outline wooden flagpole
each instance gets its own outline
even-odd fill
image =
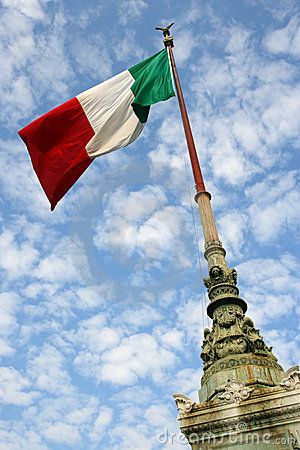
[[[181,115],[185,134],[189,153],[197,193],[204,192],[206,191],[204,182],[200,166],[192,132],[181,87],[180,81],[177,70],[173,53],[171,46],[169,44],[168,49],[172,70],[174,78]]]
[[[162,30],[164,37],[164,45],[168,50],[173,74],[177,95],[180,110],[188,149],[193,173],[195,183],[196,193],[195,200],[198,204],[205,243],[206,248],[212,244],[220,245],[220,243],[212,210],[210,202],[212,196],[206,190],[202,174],[196,149],[192,132],[186,107],[183,95],[180,81],[172,49],[174,45],[173,42],[173,37],[170,36],[170,29],[173,24],[172,22],[167,28],[156,27],[157,30]]]

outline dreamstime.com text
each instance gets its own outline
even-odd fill
[[[298,432],[294,433],[294,435],[286,436],[274,436],[270,433],[266,433],[248,432],[243,430],[240,423],[240,426],[238,430],[229,434],[219,435],[217,436],[211,433],[205,433],[200,435],[196,433],[189,434],[189,442],[183,434],[179,433],[171,432],[167,429],[162,432],[158,437],[159,443],[163,445],[170,445],[179,444],[186,445],[190,444],[215,445],[224,443],[228,444],[253,445],[277,445],[290,447],[297,448],[300,442],[300,433]]]

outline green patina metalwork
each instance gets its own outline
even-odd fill
[[[210,300],[208,307],[208,314],[213,320],[212,329],[205,328],[201,355],[204,365],[204,374],[201,381],[201,388],[199,392],[199,396],[201,403],[215,397],[229,380],[238,380],[247,385],[252,385],[264,387],[278,385],[284,376],[284,371],[273,354],[272,347],[267,346],[263,338],[250,317],[244,316],[248,306],[245,301],[239,297],[239,291],[237,285],[237,272],[233,269],[228,267],[225,258],[225,251],[219,241],[206,244],[205,257],[208,261],[209,275],[204,281]]]

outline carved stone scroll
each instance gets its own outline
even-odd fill
[[[174,393],[173,396],[175,400],[178,411],[180,416],[184,416],[186,414],[191,412],[196,404],[196,402],[195,402],[187,396],[183,394],[178,393]]]
[[[296,369],[297,370],[295,370],[291,372],[290,370],[287,372],[288,376],[284,378],[280,384],[280,386],[284,387],[287,390],[291,390],[300,389],[300,371]]]
[[[237,403],[241,401],[246,400],[250,397],[250,395],[253,390],[252,388],[247,387],[242,383],[236,380],[231,380],[226,385],[223,393],[219,394],[219,398],[222,400],[226,401],[228,403]]]

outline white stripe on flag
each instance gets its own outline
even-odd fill
[[[95,134],[86,147],[86,151],[91,158],[114,150],[120,147],[124,147],[134,141],[140,134],[144,126],[139,120],[135,114],[131,105],[134,96],[130,88],[135,80],[127,70],[110,79],[78,95],[77,98],[81,105],[95,133]]]

